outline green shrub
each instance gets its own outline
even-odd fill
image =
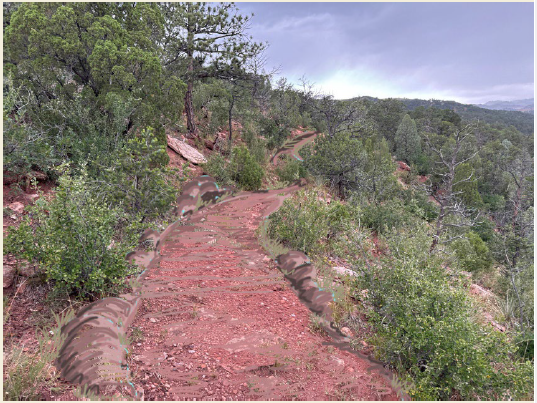
[[[345,223],[351,221],[355,214],[349,206],[333,200],[329,206],[319,198],[317,190],[301,190],[292,197],[286,200],[280,209],[271,215],[268,231],[269,237],[279,241],[292,249],[300,250],[309,255],[317,255],[331,248],[334,242],[337,242],[338,236],[344,229]]]
[[[456,279],[449,280],[440,258],[429,256],[423,245],[428,245],[430,238],[424,226],[417,226],[408,231],[392,233],[387,240],[391,254],[383,258],[378,265],[361,266],[362,272],[357,281],[356,296],[369,305],[368,314],[376,332],[374,342],[378,358],[412,377],[414,386],[410,392],[412,398],[418,400],[450,400],[455,398],[465,400],[487,399],[500,400],[511,398],[528,398],[533,386],[533,366],[531,362],[522,362],[513,354],[515,350],[506,335],[490,328],[486,329],[472,320],[472,306],[466,291]],[[368,290],[366,294],[360,293],[364,289]]]
[[[494,231],[495,225],[493,221],[487,218],[481,218],[483,219],[472,227],[472,231],[473,231],[479,235],[483,241],[488,242],[492,240],[494,236]]]
[[[280,181],[284,183],[290,183],[295,181],[301,178],[305,178],[307,176],[307,172],[302,162],[297,160],[293,158],[291,160],[289,157],[283,166],[278,166],[275,171]]]
[[[452,243],[452,247],[456,255],[462,269],[473,273],[480,274],[487,272],[492,268],[492,263],[493,263],[490,252],[487,246],[477,233],[470,231],[467,235],[465,239],[458,240]]]
[[[284,127],[280,127],[273,119],[268,118],[264,118],[260,120],[261,128],[261,135],[266,138],[268,142],[266,146],[270,149],[274,149],[282,146],[285,141],[290,135],[290,131]]]
[[[116,156],[111,167],[104,170],[96,180],[95,192],[109,203],[119,207],[131,217],[133,221],[138,217],[141,222],[161,215],[170,209],[177,196],[177,188],[174,182],[174,171],[166,166],[168,159],[166,152],[166,146],[160,143],[152,129],[148,128],[138,135],[128,140],[125,145],[116,151]]]
[[[125,259],[126,254],[132,250],[136,243],[137,235],[136,231],[126,231],[131,237],[124,242],[115,244],[114,236],[119,226],[127,220],[126,214],[118,207],[112,204],[108,205],[98,201],[88,189],[86,176],[71,178],[64,174],[59,180],[54,199],[47,201],[42,197],[37,201],[19,227],[11,230],[6,240],[4,252],[13,253],[24,259],[39,265],[47,280],[53,280],[56,289],[85,298],[113,294],[121,289],[125,283],[125,276],[134,273],[134,269]]]
[[[231,176],[231,173],[228,167],[228,163],[223,155],[217,152],[213,152],[204,166],[204,169],[206,173],[215,179],[217,183],[223,186],[229,185],[233,183]]]
[[[243,133],[242,137],[246,144],[250,153],[256,162],[257,162],[261,165],[265,165],[267,157],[266,153],[267,149],[266,141],[256,135],[255,131],[250,127],[246,127]]]
[[[420,191],[416,191],[412,189],[408,189],[401,192],[401,196],[405,203],[405,208],[408,212],[414,216],[430,222],[434,221],[438,217],[439,211],[438,207],[434,204],[428,200],[428,196],[424,192]]]
[[[418,154],[415,161],[415,165],[417,169],[417,173],[420,175],[428,175],[432,170],[432,166],[431,168],[432,163],[430,159],[424,152]]]
[[[232,156],[229,169],[230,169],[232,179],[242,188],[246,190],[256,190],[260,188],[264,174],[263,170],[251,155],[249,151],[246,147],[235,147],[232,151]]]
[[[486,208],[487,208],[494,212],[503,210],[505,207],[506,202],[503,196],[495,194],[487,194],[482,196],[482,198]]]
[[[390,200],[380,205],[372,204],[368,204],[362,207],[361,221],[364,225],[380,234],[388,232],[401,226],[408,218],[402,204],[399,200]]]
[[[29,127],[17,122],[9,117],[4,110],[3,123],[3,169],[17,175],[23,175],[27,174],[33,169],[37,169],[44,172],[48,172],[58,161],[55,157],[52,148],[46,141],[43,135],[35,132]]]

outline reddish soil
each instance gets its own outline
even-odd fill
[[[3,187],[3,208],[5,209],[14,203],[21,203],[25,207],[34,203],[39,197],[38,191],[42,191],[46,198],[49,195],[54,193],[55,184],[49,180],[45,182],[38,182],[37,189],[31,187],[27,193],[24,189],[24,185],[20,186],[13,184],[8,186],[4,184]],[[4,213],[3,218],[3,233],[5,237],[10,226],[17,226],[20,222],[23,215],[28,214],[25,212],[19,213],[15,212],[11,212],[8,214]]]
[[[286,282],[274,263],[258,245],[255,231],[263,218],[280,206],[284,198],[299,186],[266,192],[246,192],[195,213],[188,222],[163,240],[160,265],[142,281],[145,297],[131,328],[132,350],[129,366],[133,375],[133,383],[147,400],[398,400],[386,381],[378,375],[368,374],[369,363],[350,353],[324,344],[329,338],[310,331],[310,313]]]

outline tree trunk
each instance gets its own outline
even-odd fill
[[[228,146],[229,150],[231,150],[232,140],[232,112],[234,104],[235,98],[236,97],[232,96],[229,109],[228,112],[229,135],[228,138]]]
[[[187,119],[187,127],[189,135],[194,138],[198,137],[198,133],[194,118],[193,104],[192,97],[194,77],[194,30],[194,25],[191,14],[190,5],[188,5],[188,23],[187,28],[188,32],[187,39],[187,54],[189,65],[188,63],[187,84],[187,91],[185,97],[185,111]]]
[[[191,137],[198,137],[197,128],[194,119],[194,115],[192,98],[193,86],[193,57],[189,55],[190,61],[188,71],[188,78],[187,91],[185,97],[185,111],[187,119],[187,126],[188,132]]]
[[[430,248],[430,252],[431,254],[436,247],[439,241],[440,236],[442,232],[442,224],[444,217],[445,214],[444,210],[444,206],[442,203],[438,219],[436,225],[436,232],[434,238],[433,236],[433,241]]]

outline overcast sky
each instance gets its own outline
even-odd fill
[[[493,100],[513,100],[534,97],[534,3],[262,3],[238,3],[237,5],[243,14],[254,12],[250,32],[256,41],[268,41],[268,66],[281,66],[280,73],[296,84],[303,74],[318,87],[338,98],[366,95],[383,98],[398,97],[453,100],[465,103],[481,103]]]

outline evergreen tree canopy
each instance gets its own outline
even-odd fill
[[[421,152],[421,140],[417,130],[416,123],[407,113],[398,127],[395,137],[395,148],[397,157],[410,163],[414,163]]]
[[[10,24],[5,28],[4,47],[4,70],[13,75],[15,86],[23,85],[35,95],[39,107],[52,100],[72,101],[78,92],[82,95],[85,106],[106,114],[113,120],[113,109],[120,103],[129,106],[126,131],[134,127],[151,125],[159,130],[165,121],[175,121],[178,115],[178,103],[184,91],[184,84],[177,78],[164,78],[155,39],[163,32],[162,16],[156,4],[144,3],[24,3],[11,15]],[[83,132],[83,127],[73,128],[75,132]]]

